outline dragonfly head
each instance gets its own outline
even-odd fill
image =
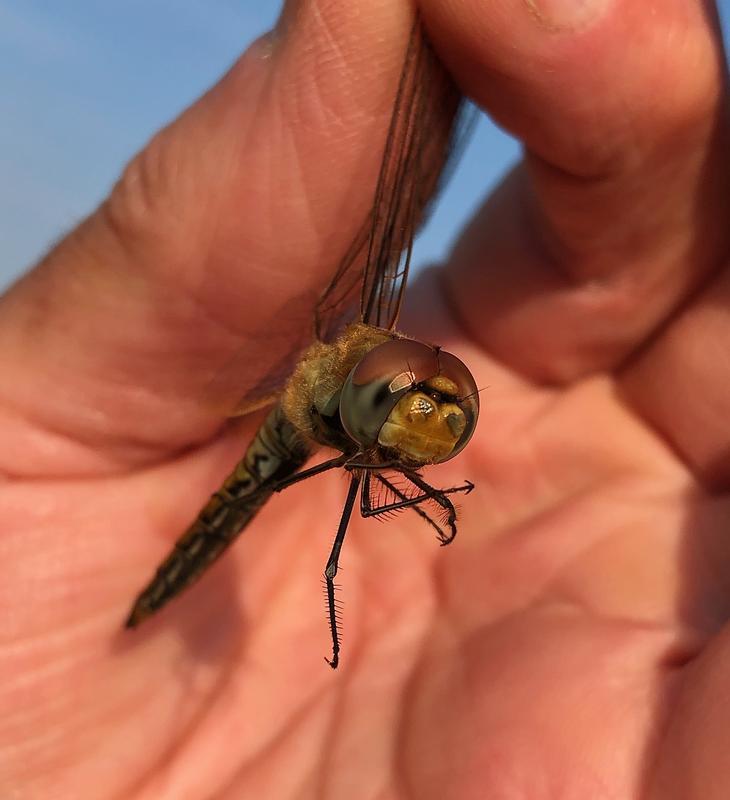
[[[479,410],[478,392],[470,371],[456,356],[434,347],[411,339],[393,339],[378,345],[368,352],[349,373],[342,390],[339,409],[343,428],[351,438],[367,450],[378,444],[411,465],[421,465],[444,462],[462,451],[474,432]]]

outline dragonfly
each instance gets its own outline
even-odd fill
[[[409,508],[434,530],[442,546],[451,542],[456,534],[457,511],[450,496],[473,490],[472,482],[445,489],[434,488],[423,478],[422,468],[451,459],[463,450],[474,432],[479,412],[478,392],[473,376],[461,360],[439,347],[407,337],[395,330],[405,288],[415,232],[425,217],[455,151],[465,104],[456,86],[435,55],[417,16],[413,23],[398,84],[371,210],[317,303],[314,316],[315,339],[302,356],[241,459],[180,538],[135,601],[125,626],[134,628],[199,579],[244,530],[271,496],[296,483],[339,467],[349,474],[349,489],[324,574],[332,656],[324,658],[333,669],[339,665],[341,646],[335,579],[346,532],[358,497],[361,516],[383,518]],[[338,454],[306,469],[306,464],[323,447]],[[359,313],[354,321],[347,321],[359,295]]]

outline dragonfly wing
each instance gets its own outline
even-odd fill
[[[397,91],[372,206],[316,306],[315,315],[315,334],[322,341],[331,341],[346,323],[356,318],[355,305],[360,301],[360,320],[389,330],[395,326],[405,285],[415,231],[424,221],[466,137],[468,115],[458,89],[435,55],[416,17],[411,33]],[[223,415],[238,416],[268,405],[278,396],[307,340],[299,338],[281,351],[285,353],[277,363],[255,368],[250,348],[243,349],[213,377],[204,391],[203,405]],[[250,379],[250,385],[242,396],[240,389],[242,374]]]
[[[333,277],[319,300],[315,309],[315,336],[322,341],[331,341],[348,321],[352,321],[353,313],[361,293],[366,256],[373,226],[372,221],[373,212],[372,208],[339,265]]]
[[[455,152],[456,131],[464,132],[466,127],[457,124],[463,104],[458,89],[436,56],[424,34],[420,21],[416,18],[411,33],[397,92],[372,207],[363,226],[339,266],[316,309],[316,332],[320,339],[330,339],[342,322],[348,308],[360,289],[360,321],[390,330],[396,323],[406,282],[415,232],[425,219],[432,199],[440,187],[442,174],[450,156]]]
[[[221,364],[212,369],[203,384],[198,400],[200,405],[217,416],[224,417],[241,416],[272,404],[280,395],[288,379],[291,375],[302,353],[311,342],[311,329],[293,326],[285,327],[281,321],[269,328],[265,336],[259,335],[237,349]]]

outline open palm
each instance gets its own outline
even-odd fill
[[[478,489],[461,501],[459,536],[444,550],[416,515],[405,511],[387,525],[354,519],[342,556],[343,652],[339,671],[328,670],[329,637],[319,583],[346,489],[343,477],[328,473],[275,496],[229,554],[191,590],[134,633],[120,629],[136,591],[242,452],[260,417],[255,413],[223,426],[217,409],[261,382],[271,364],[286,363],[307,330],[314,300],[369,205],[393,92],[412,11],[400,3],[289,4],[275,33],[256,43],[224,79],[136,157],[107,201],[0,302],[0,464],[7,478],[0,488],[0,795],[21,798],[546,798],[727,798],[730,770],[726,749],[730,639],[724,625],[730,611],[730,391],[727,379],[728,133],[720,52],[711,11],[698,0],[676,0],[659,8],[619,2],[588,3],[542,13],[539,3],[424,2],[421,9],[438,51],[466,91],[525,141],[527,154],[467,229],[447,269],[426,271],[411,289],[403,328],[460,354],[484,389],[479,429],[462,456],[427,473],[437,486],[472,480]]]

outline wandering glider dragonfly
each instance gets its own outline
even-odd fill
[[[330,667],[338,667],[340,650],[335,583],[341,549],[356,500],[363,518],[383,516],[409,508],[434,529],[441,544],[449,544],[456,534],[456,511],[449,495],[472,490],[471,482],[447,489],[434,488],[422,477],[422,467],[451,459],[463,449],[474,432],[479,410],[477,386],[467,367],[454,355],[394,331],[407,279],[415,230],[422,222],[451,153],[462,106],[460,94],[434,54],[417,18],[410,34],[371,210],[315,308],[315,342],[306,349],[275,403],[232,473],[211,497],[136,599],[126,624],[133,628],[193,583],[223,553],[274,494],[295,483],[338,467],[349,472],[349,487],[337,533],[324,573],[332,646]],[[339,453],[312,468],[303,468],[312,455],[323,446]],[[358,321],[344,324],[359,292],[360,305]]]

